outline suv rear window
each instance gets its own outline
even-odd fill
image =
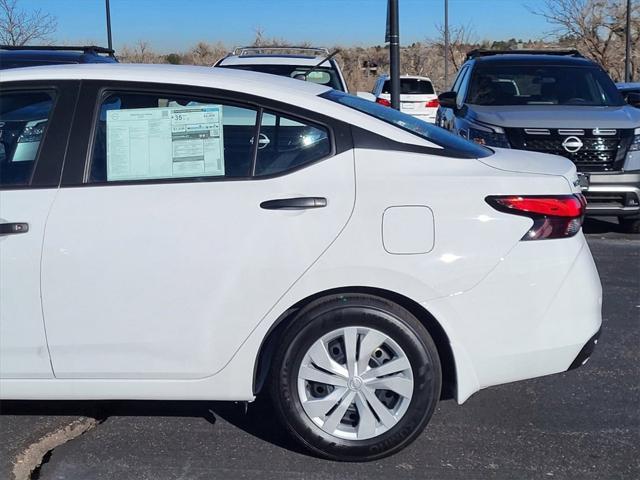
[[[444,153],[447,154],[447,150],[453,155],[469,158],[482,158],[492,155],[493,151],[451,133],[446,130],[418,119],[415,117],[357,96],[332,90],[320,95],[322,97],[349,107],[376,118],[427,140],[445,149]]]
[[[298,65],[285,65],[263,64],[252,64],[250,65],[219,65],[218,68],[227,68],[265,73],[293,78],[303,75],[313,67],[306,67]],[[338,90],[343,90],[342,84],[338,75],[334,69],[325,67],[316,69],[305,79],[310,82],[322,85]]]
[[[624,104],[623,99],[608,76],[600,68],[556,65],[517,65],[512,63],[503,65],[479,65],[475,67],[466,100],[469,104],[494,106],[507,105],[562,105],[585,106],[620,106]]]
[[[435,93],[432,83],[428,80],[423,79],[405,78],[400,78],[400,94],[407,94],[430,95]],[[391,94],[391,80],[385,80],[382,90],[382,94]]]

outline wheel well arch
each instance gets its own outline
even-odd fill
[[[313,301],[331,295],[353,293],[362,293],[377,296],[400,305],[414,315],[425,327],[431,336],[436,346],[440,360],[442,371],[442,388],[441,399],[455,398],[457,385],[455,360],[448,336],[440,324],[433,315],[417,302],[399,293],[384,289],[372,287],[362,287],[355,286],[331,289],[316,293],[301,300],[286,310],[274,323],[263,340],[254,365],[253,392],[257,395],[261,390],[267,380],[274,352],[283,333],[293,320],[297,312]]]

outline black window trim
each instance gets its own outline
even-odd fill
[[[62,101],[67,100],[66,96],[70,93],[67,88],[77,88],[77,82],[39,81],[21,81],[17,82],[2,83],[0,94],[5,95],[15,93],[45,93],[51,96],[53,102],[47,118],[47,123],[37,150],[32,170],[27,183],[23,184],[7,185],[0,184],[0,191],[24,190],[33,189],[55,189],[59,187],[61,174],[68,141],[69,129],[65,138],[57,138],[49,134],[53,121],[66,114],[59,110]],[[45,146],[50,147],[57,142],[60,149],[59,142],[65,142],[64,151],[59,153],[59,157],[56,161],[55,153],[50,155],[46,153],[50,149],[44,150]],[[47,172],[42,173],[45,165],[49,167]]]
[[[458,93],[459,88],[463,78],[471,67],[470,65],[466,64],[461,67],[461,68],[455,78],[450,91]],[[459,80],[460,82],[457,81]]]
[[[83,140],[86,146],[81,175],[71,171],[63,171],[61,187],[65,188],[74,187],[122,186],[131,185],[243,181],[267,180],[288,175],[326,160],[338,154],[353,148],[353,142],[350,126],[344,122],[289,104],[236,91],[188,85],[104,80],[83,81],[83,93],[86,86],[90,94],[94,90],[95,96],[91,106],[91,124],[88,130],[84,130]],[[254,175],[232,177],[218,176],[210,176],[91,182],[89,177],[96,135],[97,122],[103,100],[112,93],[138,93],[209,99],[244,108],[256,109],[256,129],[260,128],[263,110],[267,110],[296,121],[307,122],[323,127],[328,132],[331,149],[329,154],[311,162],[304,163],[288,170],[266,175]],[[257,142],[254,142],[251,163],[251,173],[255,172],[255,164],[257,157]],[[73,133],[78,129],[82,130],[82,126],[73,125]]]
[[[464,74],[462,78],[459,86],[459,90],[456,97],[456,103],[459,109],[461,109],[467,101],[467,97],[469,92],[472,78],[475,76],[475,68],[469,67]],[[458,98],[460,99],[458,102]]]

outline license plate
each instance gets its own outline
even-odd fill
[[[412,103],[402,103],[401,106],[402,109],[415,109],[415,105]]]
[[[590,178],[588,174],[582,173],[578,173],[578,182],[580,187],[582,191],[588,190],[590,183]]]

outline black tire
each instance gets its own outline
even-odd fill
[[[312,303],[301,310],[284,334],[272,364],[270,386],[274,407],[281,422],[293,438],[313,453],[321,457],[342,461],[371,461],[393,454],[410,444],[422,431],[430,420],[440,396],[442,374],[436,347],[425,327],[407,310],[382,298],[361,294],[344,294],[327,297]],[[308,417],[303,408],[297,389],[298,373],[302,360],[312,344],[324,335],[340,327],[356,326],[378,330],[389,337],[400,346],[410,363],[413,376],[413,393],[408,408],[397,424],[385,432],[372,438],[360,440],[346,440],[325,432]]]
[[[619,223],[623,231],[627,233],[637,234],[640,233],[640,218],[633,218],[619,217]]]

